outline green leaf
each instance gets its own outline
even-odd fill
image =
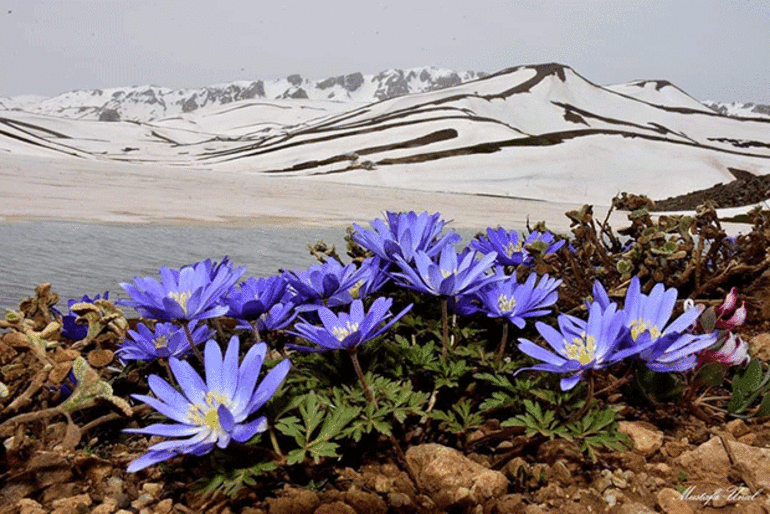
[[[702,366],[696,375],[695,380],[704,386],[708,387],[712,387],[720,385],[724,382],[725,373],[726,369],[724,365],[720,363],[709,363]]]

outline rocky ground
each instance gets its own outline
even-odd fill
[[[723,184],[719,184],[710,188],[660,200],[655,200],[655,207],[651,210],[664,211],[672,211],[693,210],[699,205],[703,204],[708,200],[714,202],[717,208],[739,207],[758,203],[770,199],[770,175],[756,176],[744,171],[733,169],[729,170],[736,176],[736,180]]]
[[[397,455],[388,437],[373,432],[340,450],[339,458],[306,459],[301,465],[283,465],[258,477],[232,496],[204,496],[195,488],[215,470],[215,454],[179,457],[136,473],[126,473],[127,466],[159,439],[121,432],[130,424],[141,427],[152,421],[146,405],[126,403],[132,393],[146,391],[146,373],[117,366],[114,355],[116,336],[134,322],[104,307],[80,306],[91,335],[77,342],[67,340],[54,330],[50,308],[58,300],[47,285],[38,287],[34,298],[22,301],[24,314],[10,314],[0,321],[0,481],[0,514],[192,514],[440,514],[666,513],[770,514],[770,417],[757,417],[753,406],[742,419],[727,412],[731,393],[723,376],[713,386],[689,389],[701,395],[696,400],[637,402],[619,386],[623,379],[604,375],[593,400],[616,411],[619,432],[627,434],[632,448],[621,450],[600,444],[592,455],[573,438],[537,430],[530,433],[522,426],[504,426],[498,411],[486,409],[483,416],[456,431],[435,429],[443,425],[418,420],[401,426],[398,435],[405,455]],[[629,232],[640,244],[639,270],[655,280],[678,280],[679,291],[717,307],[734,285],[748,306],[746,322],[734,332],[748,342],[751,358],[762,363],[757,386],[766,391],[770,353],[770,214],[758,215],[753,233],[739,238],[724,260],[716,253],[709,253],[708,267],[691,258],[693,273],[683,272],[674,248],[653,246],[658,239],[693,248],[692,239],[680,242],[678,227],[659,226],[637,219]],[[578,224],[573,251],[562,252],[570,265],[562,269],[564,312],[582,304],[587,292],[581,289],[579,277],[588,270],[601,269],[592,262],[604,258],[606,271],[619,267],[607,254],[595,256],[597,237],[589,208],[567,214]],[[228,446],[225,457],[249,462],[244,467],[267,461],[258,445]],[[694,226],[701,238],[725,238],[707,220],[717,216],[713,212],[698,215]],[[84,385],[66,397],[61,388],[73,368]],[[458,395],[480,394],[466,383],[451,390]],[[536,266],[560,266],[559,262],[541,260]],[[64,413],[62,405],[73,406],[73,397],[82,404]],[[644,198],[625,198],[625,204],[644,203]],[[153,363],[153,373],[162,374],[161,364]],[[650,227],[664,235],[649,238]],[[697,295],[714,290],[710,300]],[[633,251],[617,254],[631,260]]]
[[[493,454],[473,451],[474,443],[501,431],[498,423],[489,419],[482,427],[467,434],[466,453],[438,444],[420,444],[407,449],[406,458],[417,475],[418,485],[398,465],[395,456],[381,448],[362,448],[362,462],[352,467],[333,462],[322,463],[303,477],[293,477],[302,487],[293,484],[290,477],[254,485],[236,499],[200,497],[191,490],[198,461],[194,458],[178,459],[168,466],[155,466],[136,474],[125,473],[126,465],[146,450],[146,440],[120,437],[119,429],[126,425],[121,415],[106,409],[91,423],[82,423],[73,443],[66,421],[55,420],[46,427],[19,425],[11,436],[4,431],[0,477],[0,514],[65,514],[87,512],[99,514],[239,513],[244,514],[317,514],[456,513],[499,514],[600,513],[627,514],[661,512],[668,514],[707,513],[770,513],[770,422],[767,418],[744,420],[717,415],[703,420],[675,404],[646,409],[628,406],[620,393],[613,398],[622,415],[619,430],[629,435],[634,447],[631,451],[602,453],[592,463],[574,442],[562,438],[546,439],[513,434],[498,443]],[[16,364],[30,364],[19,350],[19,334],[10,331],[0,339],[0,360],[7,378]],[[770,333],[761,332],[768,327],[756,325],[743,334],[750,342],[753,358],[770,359]],[[77,349],[56,349],[54,366],[45,378],[47,383],[70,366]],[[97,368],[107,366],[111,356],[99,350],[86,356]],[[515,456],[504,460],[496,456],[515,449]],[[27,436],[24,428],[43,434],[41,438]]]

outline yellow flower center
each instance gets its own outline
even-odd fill
[[[512,297],[508,297],[501,293],[498,298],[498,307],[501,312],[504,313],[513,311],[516,305],[516,300]]]
[[[443,270],[442,268],[441,272],[442,278],[447,278],[452,275],[456,275],[457,273],[457,269],[449,270]]]
[[[659,338],[662,334],[661,330],[655,325],[650,326],[643,319],[639,318],[631,322],[631,335],[633,340],[636,341],[640,335],[642,335],[645,331],[649,331],[652,342],[653,341]]]
[[[172,291],[168,293],[168,297],[172,299],[177,302],[185,313],[187,313],[187,302],[193,293],[190,291],[180,292]]]
[[[357,331],[359,327],[359,323],[351,323],[349,320],[344,327],[339,326],[335,326],[332,330],[333,335],[338,341],[342,341],[353,332]]]
[[[573,338],[571,344],[564,340],[565,352],[570,359],[578,361],[581,365],[586,365],[593,361],[596,353],[596,338],[583,332],[580,337]]]
[[[508,257],[511,258],[514,253],[517,252],[521,251],[522,247],[520,243],[514,244],[513,242],[509,242],[505,247],[505,250]]]
[[[360,289],[364,282],[363,280],[358,280],[354,285],[350,287],[348,291],[351,296],[355,299],[359,299],[360,297]]]
[[[188,416],[190,421],[200,426],[205,426],[213,430],[217,430],[221,431],[221,425],[219,420],[218,409],[221,404],[229,409],[229,401],[221,394],[213,391],[206,394],[205,403],[191,404],[188,410]]]
[[[153,341],[156,349],[160,349],[167,348],[168,346],[168,339],[164,336],[159,336]]]

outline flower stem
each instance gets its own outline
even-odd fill
[[[442,355],[442,359],[446,359],[447,352],[449,345],[448,328],[448,297],[443,297],[441,302],[442,312],[442,330],[443,340]]]
[[[200,350],[194,342],[188,323],[183,324],[185,331],[186,335],[191,347],[193,352],[199,360],[201,364],[205,366],[205,361],[203,356]]]
[[[587,388],[586,399],[584,405],[580,410],[575,412],[568,420],[568,422],[572,422],[582,418],[588,411],[593,400],[594,396],[594,378],[590,370],[585,371],[585,378],[587,382]]]
[[[357,355],[358,347],[354,347],[347,350],[350,356],[355,370],[360,383],[361,383],[365,395],[368,401],[370,401],[377,408],[377,403],[375,398],[368,386],[365,380]]]
[[[501,339],[496,352],[495,359],[495,366],[498,367],[500,366],[505,349],[507,344],[508,334],[508,323],[505,319],[503,323]]]

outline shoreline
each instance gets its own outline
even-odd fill
[[[38,156],[4,155],[0,165],[0,178],[6,187],[0,194],[0,223],[31,222],[43,220],[109,224],[159,224],[175,226],[206,226],[300,228],[305,227],[345,227],[355,222],[364,225],[388,211],[438,212],[455,227],[482,229],[499,224],[509,229],[524,229],[528,218],[532,224],[544,220],[551,230],[568,232],[570,221],[564,214],[583,205],[474,194],[390,188],[379,185],[351,184],[325,177],[277,177],[245,171],[236,172],[199,168],[181,168],[156,164],[77,159],[51,159]],[[595,212],[603,218],[608,207],[596,205]]]
[[[525,230],[526,224],[545,221],[549,230],[569,234],[571,223],[564,213],[581,208],[585,204],[558,202],[475,193],[464,193],[395,188],[377,184],[367,185],[343,182],[339,176],[277,176],[247,171],[225,171],[199,167],[187,168],[150,163],[133,163],[104,160],[48,158],[40,156],[7,154],[0,161],[0,179],[5,187],[0,193],[0,224],[57,221],[111,225],[258,228],[344,228],[356,222],[365,227],[374,218],[382,217],[386,210],[396,211],[437,212],[455,228],[483,230],[489,227],[503,226],[508,230]],[[613,211],[608,223],[615,229],[628,226],[627,212]],[[606,205],[593,204],[596,221],[603,221],[612,201],[608,197]],[[730,234],[750,231],[750,224],[722,223]],[[731,214],[747,208],[725,209]],[[657,212],[652,215],[678,214]]]

